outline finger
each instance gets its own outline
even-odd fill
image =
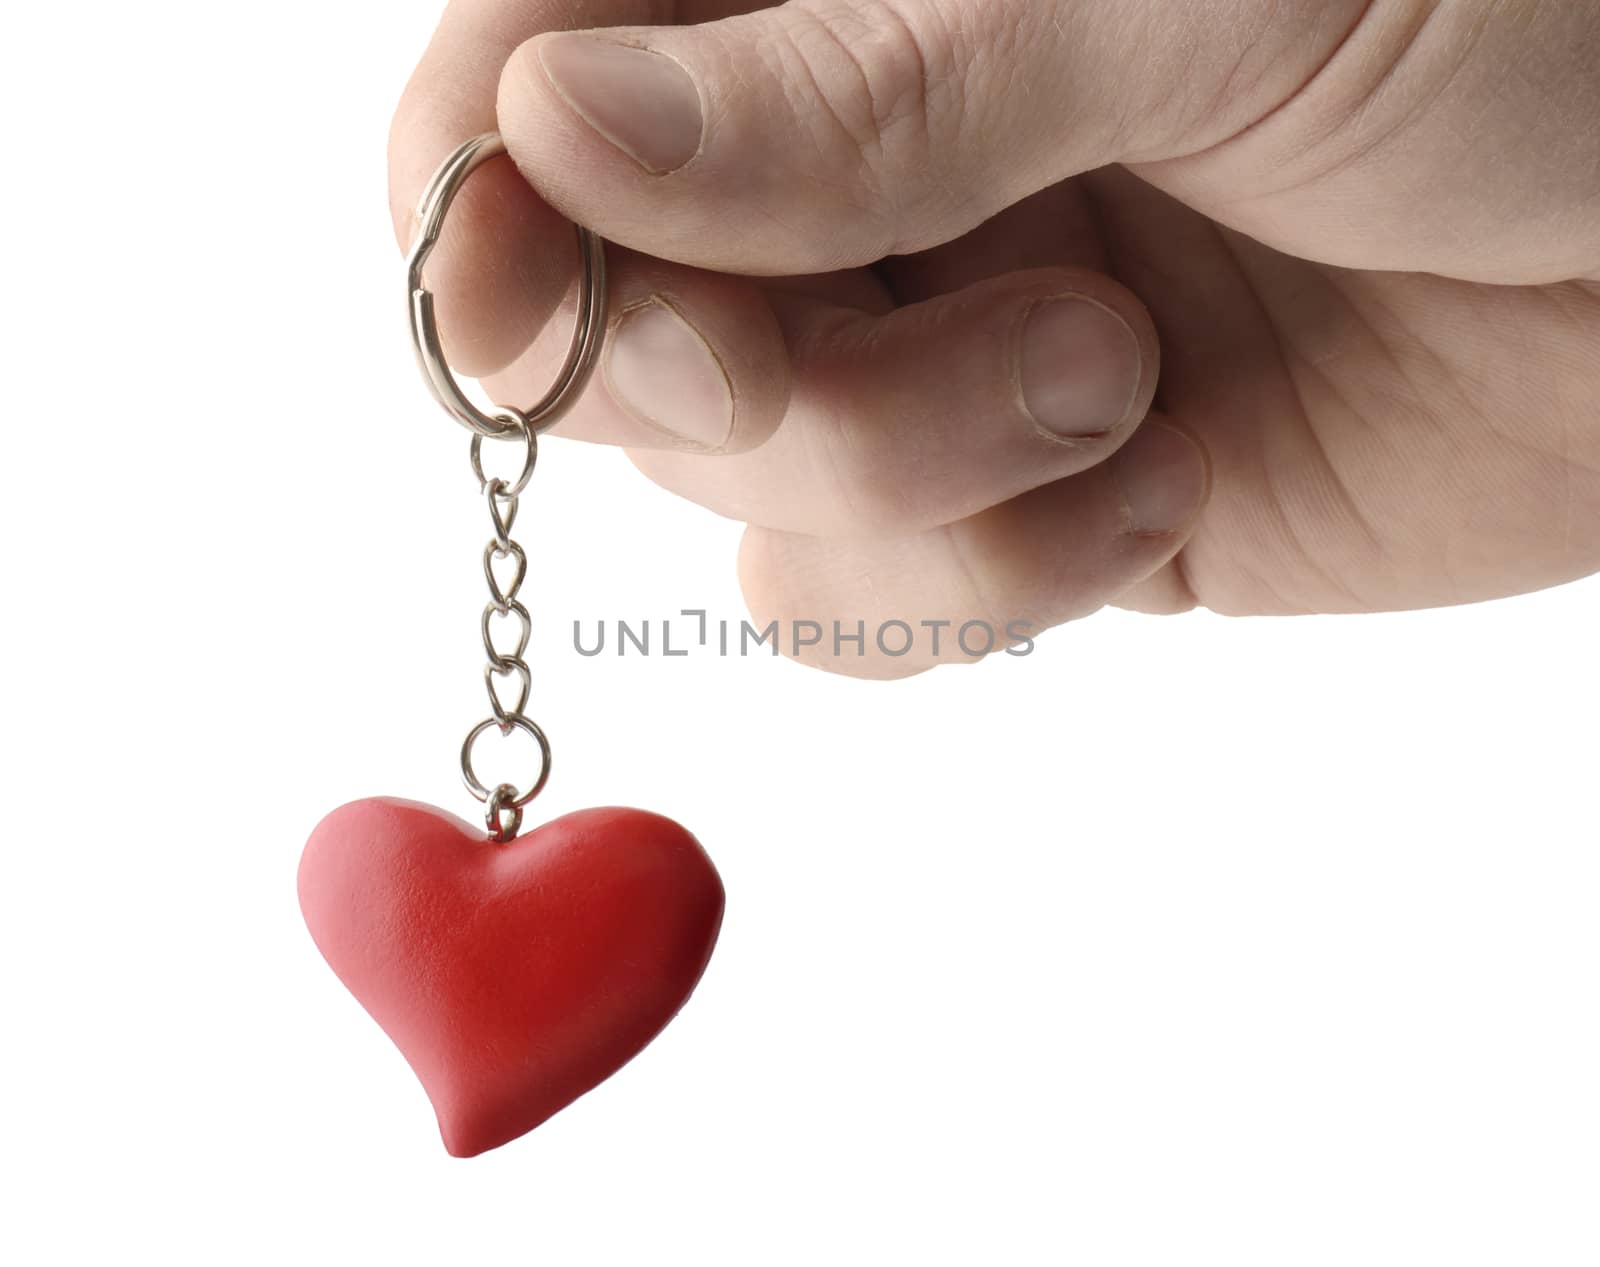
[[[1368,0],[1286,7],[1271,0],[1202,0],[1179,8],[1156,0],[1088,0],[1068,5],[1007,0],[792,0],[762,11],[689,27],[643,26],[537,37],[517,50],[500,81],[499,122],[517,164],[553,206],[615,239],[652,254],[731,272],[777,274],[849,267],[945,242],[1040,188],[1111,161],[1160,159],[1201,149],[1241,131],[1295,91],[1329,53]]]
[[[1164,421],[1151,420],[1109,463],[1044,487],[944,529],[891,540],[847,542],[751,528],[741,546],[740,577],[757,631],[775,621],[777,649],[794,659],[853,677],[901,678],[944,663],[971,662],[1097,610],[1164,567],[1183,546],[1209,494],[1209,464],[1196,439]]]
[[[767,302],[751,284],[656,261],[612,247],[607,253],[611,303],[610,394],[591,388],[579,417],[563,429],[620,444],[734,451],[764,442],[782,416],[787,392],[787,357]],[[446,357],[461,374],[483,377],[495,401],[526,408],[542,396],[567,353],[578,282],[572,225],[537,196],[508,161],[497,160],[482,168],[462,187],[426,275],[435,293]],[[414,202],[440,160],[465,138],[496,128],[495,97],[500,65],[517,44],[539,30],[638,19],[653,7],[641,0],[455,0],[401,99],[391,133],[390,191],[397,238],[407,246],[414,230]],[[789,280],[788,285],[881,310],[893,305],[880,283],[865,271]],[[695,10],[726,13],[739,0],[711,0]]]
[[[479,375],[503,367],[525,348],[556,308],[577,270],[573,231],[567,220],[543,201],[507,160],[492,160],[472,176],[453,205],[439,244],[427,265],[427,282],[435,294],[442,342],[449,362],[464,374]],[[422,190],[440,162],[464,140],[496,129],[496,98],[500,69],[519,44],[540,31],[646,20],[652,7],[642,0],[454,0],[406,87],[393,119],[389,141],[389,199],[396,237],[403,251],[409,248],[416,228],[415,211]]]
[[[956,241],[915,255],[892,257],[875,268],[902,302],[948,293],[982,277],[1016,269],[1066,264],[1104,270],[1113,263],[1085,180],[1075,180],[1059,183],[1010,207]],[[1175,614],[1198,606],[1179,554],[1159,569],[1118,596],[1113,605],[1150,614]]]
[[[912,303],[952,292],[1004,273],[1044,267],[1071,267],[1115,273],[1096,211],[1081,180],[1068,180],[1015,203],[959,238],[911,255],[894,256],[877,263],[873,268],[899,303]]]
[[[712,462],[665,450],[631,453],[640,470],[658,483],[725,516],[772,528],[834,536],[892,536],[947,523],[1104,460],[1124,442],[1148,409],[1158,371],[1159,347],[1145,311],[1131,294],[1103,275],[1071,270],[1041,270],[1002,277],[878,317],[795,296],[771,296],[785,330],[792,376],[788,412],[774,437],[758,449]]]
[[[573,408],[554,429],[554,434],[637,449],[665,449],[693,455],[705,466],[704,455],[737,453],[766,443],[785,416],[790,401],[790,359],[780,324],[769,301],[750,282],[656,260],[614,247],[609,249],[608,321],[598,371]],[[567,353],[578,297],[575,284],[555,317],[520,357],[504,370],[482,381],[493,399],[526,405],[538,398],[552,380]]]

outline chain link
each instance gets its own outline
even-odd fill
[[[472,432],[470,463],[488,503],[493,534],[484,551],[483,568],[491,599],[480,622],[487,661],[484,678],[492,715],[472,728],[462,746],[460,764],[466,786],[487,808],[488,833],[497,843],[512,840],[521,826],[523,807],[541,791],[550,773],[550,747],[542,730],[525,715],[531,691],[531,672],[524,657],[531,637],[531,616],[517,597],[529,568],[526,553],[511,537],[519,501],[537,462],[537,436],[557,423],[582,394],[598,362],[607,321],[607,273],[603,238],[577,225],[580,282],[576,321],[568,353],[554,382],[539,401],[525,412],[512,408],[480,408],[463,391],[445,359],[437,325],[433,294],[422,280],[426,262],[441,237],[450,206],[466,180],[480,165],[506,152],[500,136],[491,132],[463,143],[445,159],[425,188],[417,212],[418,231],[407,259],[407,297],[412,343],[429,390],[450,415]],[[474,773],[472,754],[475,741],[491,726],[507,738],[514,728],[526,732],[538,745],[541,762],[538,775],[524,792],[505,782],[489,788]],[[486,479],[481,465],[482,438],[524,442],[525,458],[517,480]],[[519,625],[514,651],[502,650],[493,637],[497,616],[501,625],[514,616]],[[512,573],[507,581],[495,570],[497,562]],[[514,687],[516,699],[509,707],[504,695]]]
[[[519,500],[537,463],[538,437],[523,414],[509,409],[496,414],[527,447],[523,469],[514,484],[500,478],[485,478],[481,461],[481,437],[474,435],[471,446],[471,466],[487,502],[493,534],[483,550],[483,569],[490,598],[480,621],[486,660],[484,680],[492,715],[471,729],[461,750],[461,769],[467,788],[486,805],[489,837],[500,844],[513,839],[521,827],[523,808],[542,790],[550,772],[551,756],[547,738],[538,725],[525,716],[532,686],[532,670],[524,658],[531,635],[531,615],[518,596],[527,574],[527,555],[511,535],[519,508]],[[537,778],[521,793],[514,784],[500,783],[491,789],[481,782],[474,771],[472,756],[475,741],[492,726],[505,738],[516,728],[530,735],[539,747],[542,760]],[[502,624],[514,616],[519,626],[514,648],[503,651],[494,638],[497,616]],[[509,559],[513,561],[507,580],[495,568]],[[515,685],[516,699],[509,705],[503,694]]]

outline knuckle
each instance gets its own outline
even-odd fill
[[[902,535],[923,528],[932,516],[929,503],[939,501],[939,489],[931,484],[912,456],[894,450],[893,437],[879,437],[852,419],[833,418],[811,430],[807,465],[814,488],[813,505],[822,508],[834,536],[859,540]]]
[[[935,121],[944,116],[961,90],[952,44],[937,17],[937,4],[918,5],[914,16],[897,0],[861,0],[845,6],[834,0],[803,0],[783,6],[782,38],[764,47],[777,79],[793,97],[791,115],[812,131],[808,139],[815,150],[849,163],[849,192],[860,214],[882,222],[887,254],[904,248],[899,226],[908,220],[913,203],[938,189],[928,178],[941,156],[935,152]]]

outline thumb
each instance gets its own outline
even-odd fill
[[[628,27],[540,35],[519,47],[501,75],[497,115],[511,155],[538,192],[563,213],[636,250],[709,268],[754,275],[829,271],[916,251],[953,239],[1020,199],[1067,177],[1114,161],[1157,160],[1204,148],[1246,128],[1307,80],[1343,34],[1336,10],[1365,8],[1363,0],[1286,7],[1273,0],[1198,0],[1182,6],[1151,0],[794,0],[771,8],[694,26]]]

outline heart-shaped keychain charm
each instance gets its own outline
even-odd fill
[[[299,869],[299,895],[307,926],[328,964],[401,1050],[432,1101],[445,1146],[455,1157],[474,1156],[526,1133],[618,1070],[654,1038],[687,1000],[711,955],[723,915],[723,889],[715,868],[693,836],[669,818],[633,809],[590,809],[564,816],[503,845],[442,810],[404,799],[376,798],[349,803],[325,817],[310,836]]]
[[[315,828],[302,856],[297,887],[306,923],[329,965],[402,1051],[431,1099],[448,1152],[474,1156],[526,1133],[611,1075],[647,1045],[684,1004],[703,972],[720,929],[725,895],[716,870],[694,837],[670,819],[633,809],[591,809],[567,815],[519,837],[525,806],[544,789],[552,756],[543,728],[525,715],[533,681],[526,655],[534,622],[518,594],[528,574],[528,556],[512,536],[521,496],[538,462],[538,437],[570,409],[592,375],[606,327],[607,295],[604,243],[594,232],[578,226],[580,288],[577,318],[566,362],[549,392],[528,412],[498,405],[486,413],[463,391],[445,361],[431,293],[422,281],[423,265],[440,238],[449,205],[472,171],[505,150],[493,133],[466,142],[445,159],[424,192],[417,214],[418,233],[407,260],[408,311],[419,364],[433,396],[472,434],[470,460],[493,530],[481,558],[489,599],[480,619],[490,715],[472,727],[460,750],[465,785],[486,807],[486,832],[431,806],[387,797],[355,801],[332,812]],[[539,766],[526,784],[484,783],[474,771],[474,744],[493,729],[506,739],[519,731],[537,745]],[[486,477],[481,456],[485,438],[521,442],[524,459],[516,479]],[[496,644],[496,628],[517,630],[509,644]]]

